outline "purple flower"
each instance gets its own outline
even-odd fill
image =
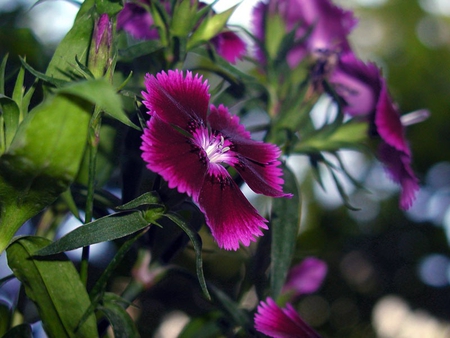
[[[350,47],[347,38],[348,35],[355,26],[357,22],[351,11],[347,11],[335,5],[329,0],[270,0],[268,4],[260,3],[256,6],[253,15],[253,28],[255,36],[262,41],[265,41],[266,32],[265,27],[266,20],[271,20],[271,16],[278,15],[282,18],[285,24],[286,32],[296,29],[295,35],[296,39],[300,39],[309,34],[307,38],[301,43],[294,46],[289,52],[287,56],[287,60],[290,67],[294,68],[308,55],[326,52],[338,52],[349,51]]]
[[[127,2],[119,13],[117,19],[117,30],[124,30],[132,36],[137,39],[147,40],[158,39],[159,35],[158,30],[153,26],[154,22],[152,16],[145,7],[140,5],[139,3],[150,6],[150,0],[139,0],[138,3]]]
[[[187,71],[186,78],[180,70],[159,73],[155,76],[147,74],[145,81],[147,91],[143,93],[145,106],[149,109],[150,119],[144,132],[142,145],[143,157],[149,169],[161,175],[168,182],[169,187],[191,196],[205,215],[206,221],[220,248],[237,250],[241,241],[246,247],[258,236],[262,235],[261,229],[267,229],[266,221],[247,200],[228,172],[224,165],[233,167],[254,192],[275,197],[288,197],[292,195],[282,193],[282,171],[279,167],[280,148],[272,144],[251,140],[250,134],[239,122],[239,118],[229,113],[226,107],[210,105],[208,114],[209,96],[207,82],[202,82],[202,78]]]
[[[255,329],[260,332],[271,337],[278,338],[320,338],[320,335],[317,333],[307,324],[303,320],[297,313],[291,304],[287,304],[285,308],[280,308],[270,296],[265,302],[261,300],[254,318],[255,325]]]
[[[235,64],[238,59],[242,59],[246,51],[246,45],[244,41],[235,33],[230,31],[226,31],[219,34],[210,41],[214,46],[218,54],[223,58],[230,63]]]
[[[405,129],[401,121],[399,109],[389,96],[386,81],[381,75],[380,71],[376,65],[372,63],[366,64],[355,57],[352,52],[341,55],[338,63],[330,76],[330,82],[337,93],[344,101],[344,111],[348,114],[354,116],[367,116],[382,140],[378,154],[380,159],[384,164],[389,175],[402,189],[399,206],[403,209],[408,209],[415,199],[415,195],[419,188],[418,180],[411,167],[411,152],[405,136]]]
[[[287,279],[282,291],[284,293],[292,293],[296,297],[303,294],[307,294],[315,292],[321,285],[327,273],[327,266],[325,262],[315,257],[307,257],[299,264],[290,269]]]

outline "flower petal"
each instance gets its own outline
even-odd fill
[[[376,109],[375,120],[375,124],[377,128],[377,131],[380,136],[386,143],[400,151],[410,156],[410,150],[404,135],[404,128],[400,119],[400,115],[396,106],[392,101],[388,93],[387,86],[384,78],[382,81],[382,86]]]
[[[367,64],[357,58],[352,52],[341,54],[338,64],[330,76],[330,81],[338,94],[344,99],[346,104],[344,108],[346,113],[353,116],[360,115],[367,115],[372,114],[375,110],[381,87],[381,75],[377,66],[371,62]]]
[[[255,236],[263,236],[261,229],[267,229],[266,220],[258,214],[257,210],[250,204],[224,167],[214,164],[210,164],[209,170],[202,187],[197,201],[201,210],[205,215],[208,226],[219,247],[229,250],[238,250],[240,241],[245,246],[249,246],[251,241],[256,241]]]
[[[309,325],[305,323],[290,304],[287,304],[285,308],[281,308],[275,303],[273,299],[269,297],[265,302],[261,301],[257,309],[254,319],[255,325],[255,329],[260,332],[271,337],[278,338],[291,338],[295,337],[302,338],[320,338],[320,335],[313,330]]]
[[[192,122],[201,124],[205,123],[210,96],[208,89],[207,81],[202,82],[202,77],[197,74],[193,77],[192,72],[187,71],[185,78],[182,71],[176,70],[175,71],[169,70],[168,73],[162,72],[158,73],[156,77],[147,73],[145,80],[145,84],[147,91],[142,92],[145,100],[143,102],[148,109],[150,115],[156,115],[166,123],[173,124],[185,130],[189,130]]]
[[[315,257],[307,257],[299,264],[291,268],[288,275],[287,280],[283,288],[283,293],[288,292],[294,292],[295,296],[312,293],[316,291],[321,285],[327,273],[327,266],[325,262]]]
[[[246,51],[246,45],[244,41],[235,33],[230,31],[225,32],[221,33],[212,39],[211,42],[215,47],[218,54],[227,61],[233,64],[237,62],[238,59],[242,59]]]
[[[392,180],[401,185],[400,208],[406,210],[411,207],[416,197],[416,194],[419,189],[419,185],[418,180],[411,167],[411,159],[410,155],[399,150],[386,143],[382,142],[380,145],[378,155],[380,159],[384,164],[388,174]]]
[[[282,171],[279,167],[280,163],[277,159],[281,152],[277,146],[267,143],[250,139],[250,134],[243,125],[239,123],[239,119],[236,115],[231,115],[225,107],[221,105],[217,108],[211,104],[208,121],[212,129],[216,130],[220,130],[221,134],[232,142],[232,150],[236,155],[239,163],[228,163],[235,168],[253,191],[273,197],[287,197],[292,195],[283,193],[281,185],[283,184]]]
[[[189,139],[176,130],[170,125],[164,122],[155,115],[149,121],[142,137],[143,142],[141,147],[143,160],[147,163],[147,168],[161,175],[167,181],[170,188],[175,188],[182,193],[186,193],[196,199],[203,183],[204,177],[207,171],[205,162],[201,161],[199,154],[200,149],[196,154],[195,147],[191,144]]]

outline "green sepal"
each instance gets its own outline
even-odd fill
[[[176,3],[173,11],[173,15],[171,20],[170,31],[172,36],[183,37],[187,37],[197,22],[195,18],[197,10],[197,6],[191,4],[191,0],[181,0]]]
[[[293,194],[293,198],[274,198],[273,201],[270,223],[270,228],[272,233],[271,256],[270,279],[270,289],[271,295],[275,300],[280,293],[285,281],[295,249],[297,236],[299,229],[301,213],[301,201],[299,187],[294,173],[285,165],[283,165],[284,190]]]
[[[8,264],[15,275],[24,285],[26,294],[36,305],[45,330],[49,337],[98,337],[95,318],[91,316],[78,328],[78,324],[90,303],[89,297],[72,262],[63,254],[56,256],[51,259],[40,259],[33,255],[38,250],[52,242],[47,239],[34,236],[26,236],[18,238],[11,243],[7,249]]]

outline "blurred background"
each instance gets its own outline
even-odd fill
[[[431,112],[431,117],[422,123],[408,126],[407,134],[413,154],[413,166],[421,182],[421,190],[413,207],[407,213],[398,209],[398,190],[385,176],[378,162],[350,151],[342,153],[350,172],[367,186],[370,193],[348,186],[351,203],[361,211],[350,211],[343,206],[333,184],[328,184],[325,192],[314,183],[307,169],[307,161],[300,157],[290,159],[289,163],[297,169],[304,194],[302,230],[298,240],[295,263],[312,254],[328,262],[329,270],[325,283],[318,293],[303,298],[298,305],[298,310],[307,321],[327,337],[378,337],[382,338],[407,337],[450,337],[450,331],[450,89],[450,0],[334,0],[342,7],[353,10],[360,23],[350,36],[354,50],[364,60],[374,61],[382,68],[392,94],[404,113],[424,108]],[[0,58],[9,53],[9,70],[19,67],[17,55],[26,56],[27,62],[40,71],[44,71],[57,43],[70,28],[78,7],[74,1],[45,1],[32,8],[33,0],[0,0]],[[251,9],[256,1],[244,0],[232,18],[232,22],[248,28]],[[238,2],[221,0],[215,10],[222,11]],[[6,291],[1,289],[0,297],[7,297]],[[161,333],[161,337],[171,337],[170,333]],[[7,274],[3,268],[0,278]]]

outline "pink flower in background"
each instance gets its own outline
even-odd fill
[[[256,37],[265,42],[266,35],[265,26],[266,20],[270,20],[272,15],[279,14],[284,21],[287,33],[296,28],[295,38],[300,39],[308,34],[306,39],[292,48],[287,55],[287,60],[290,67],[294,68],[308,55],[333,52],[337,53],[349,51],[350,47],[348,42],[347,37],[357,23],[351,11],[347,11],[335,5],[329,0],[281,0],[277,1],[271,0],[268,4],[260,3],[256,6],[253,15],[253,31]]]
[[[254,317],[255,327],[256,330],[268,336],[276,338],[320,338],[320,335],[316,332],[307,324],[303,320],[296,312],[292,305],[288,304],[284,308],[280,308],[270,296],[265,302],[261,301],[257,308],[257,311]]]
[[[307,257],[300,263],[290,269],[286,282],[282,290],[282,293],[293,293],[295,297],[300,295],[313,293],[320,287],[327,273],[327,266],[325,262],[315,257]]]
[[[185,78],[182,71],[159,72],[156,77],[148,74],[145,79],[146,92],[142,92],[151,117],[143,134],[142,157],[147,163],[149,169],[161,175],[168,182],[169,187],[191,196],[205,215],[206,221],[219,247],[229,250],[239,249],[239,242],[246,246],[258,236],[262,235],[261,229],[267,229],[266,221],[247,200],[228,172],[224,165],[233,167],[254,192],[274,197],[288,197],[292,195],[283,193],[280,163],[277,159],[280,154],[279,148],[272,144],[252,140],[249,133],[239,122],[239,118],[229,113],[226,107],[210,105],[208,114],[209,96],[207,82],[202,82],[202,78],[187,71]]]
[[[236,63],[238,59],[242,59],[246,52],[246,44],[236,33],[229,31],[219,34],[210,41],[214,46],[218,54],[227,61],[232,64]]]
[[[407,209],[414,203],[416,193],[419,189],[418,181],[411,167],[412,155],[405,136],[405,129],[401,121],[400,111],[389,95],[386,82],[377,66],[371,62],[367,64],[355,57],[352,52],[341,55],[338,63],[330,76],[329,80],[336,92],[344,101],[344,111],[348,114],[354,116],[367,116],[374,125],[377,133],[382,139],[378,154],[379,158],[385,166],[389,177],[401,186],[400,208]]]

